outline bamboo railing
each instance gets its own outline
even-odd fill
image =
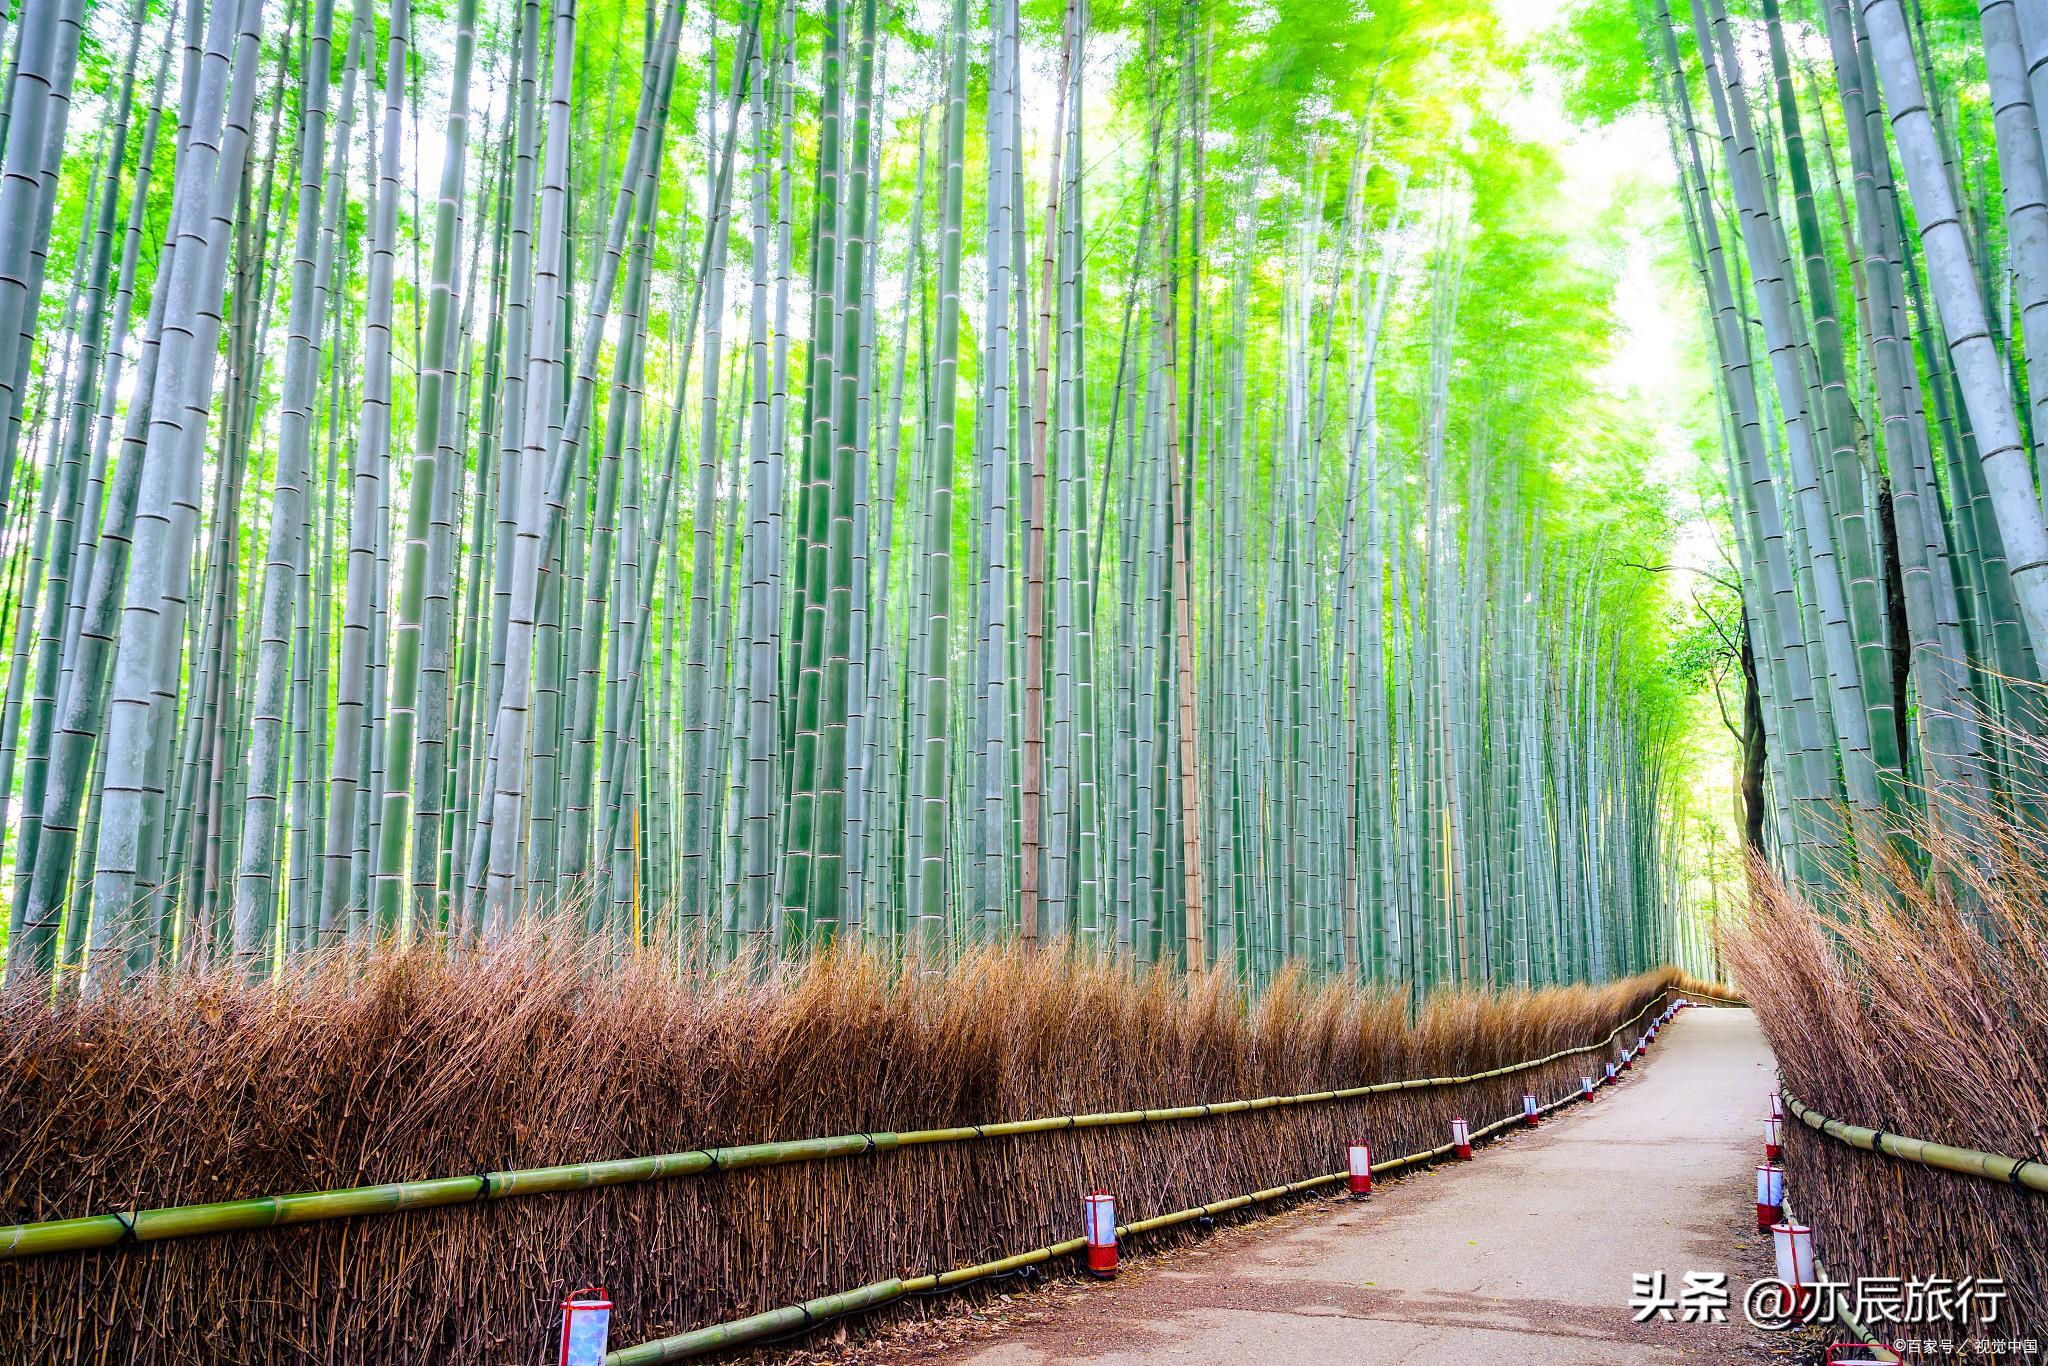
[[[648,1182],[713,1172],[860,1156],[906,1147],[1131,1124],[1171,1122],[1356,1099],[1379,1094],[1468,1084],[1538,1068],[1564,1058],[1605,1049],[1665,999],[1682,994],[1666,989],[1653,994],[1641,1009],[1597,1041],[1465,1076],[1414,1078],[1316,1092],[1149,1109],[1060,1116],[901,1132],[872,1132],[689,1150],[673,1153],[158,1208],[0,1226],[0,1260],[307,1223]]]
[[[842,1292],[609,1352],[603,1366],[653,1366],[735,1348],[800,1331],[840,1317],[875,1309],[911,1295],[947,1290],[1082,1251],[1086,1239],[1074,1238],[985,1263],[907,1278],[893,1278]],[[1187,1223],[1346,1181],[1348,1169],[1116,1226],[1118,1240]],[[1370,1165],[1376,1178],[1449,1155],[1457,1145],[1450,1143]],[[1473,1143],[1527,1120],[1526,1111],[1519,1111],[1470,1132]],[[1587,1095],[1582,1089],[1576,1089],[1538,1108],[1537,1114],[1549,1114]]]
[[[1856,1125],[1822,1115],[1781,1089],[1786,1108],[1805,1125],[1845,1145],[1942,1170],[2022,1187],[2048,1195],[2048,1163],[1937,1143]]]

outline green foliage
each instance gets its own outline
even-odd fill
[[[1596,123],[1608,122],[1653,100],[1649,69],[1645,60],[1636,0],[1579,0],[1542,44],[1545,61],[1567,76],[1565,109],[1573,118]]]
[[[1343,296],[1339,286],[1388,272],[1392,303],[1376,357],[1378,495],[1386,538],[1370,571],[1381,618],[1362,634],[1399,669],[1519,670],[1551,691],[1582,690],[1587,743],[1611,783],[1648,785],[1666,721],[1698,668],[1665,641],[1673,630],[1662,579],[1633,566],[1658,564],[1675,530],[1655,466],[1655,423],[1614,376],[1628,330],[1616,310],[1623,241],[1654,219],[1640,203],[1618,203],[1589,224],[1557,137],[1517,111],[1554,67],[1570,67],[1569,112],[1599,121],[1640,101],[1641,63],[1621,51],[1633,40],[1625,5],[1583,4],[1562,33],[1531,51],[1509,41],[1494,0],[1212,0],[1183,6],[1121,0],[1090,6],[1083,145],[1086,256],[1078,281],[1088,433],[1076,443],[1082,495],[1102,579],[1078,585],[1100,616],[1081,649],[1110,688],[1123,687],[1125,709],[1097,727],[1105,750],[1142,741],[1163,751],[1173,730],[1161,710],[1140,722],[1139,698],[1150,707],[1198,672],[1204,709],[1219,689],[1290,709],[1280,745],[1346,724],[1314,682],[1351,668],[1337,653],[1336,626],[1364,610],[1355,561],[1346,563],[1347,476],[1358,459],[1352,393],[1360,381],[1362,298]],[[716,831],[679,840],[671,806],[723,820],[726,798],[747,795],[723,769],[679,776],[676,752],[724,765],[722,726],[745,713],[732,705],[733,674],[707,683],[702,674],[728,667],[739,630],[723,559],[768,524],[753,508],[739,516],[743,479],[727,479],[730,460],[748,469],[754,143],[743,116],[739,170],[732,188],[722,341],[686,367],[690,313],[712,219],[714,151],[731,98],[732,62],[750,0],[691,6],[665,134],[653,239],[639,489],[633,490],[644,520],[657,497],[675,494],[667,523],[642,527],[650,600],[635,604],[659,625],[644,662],[622,658],[632,638],[622,617],[599,644],[581,640],[609,726],[620,724],[617,696],[644,686],[647,731],[625,743],[656,880],[678,844],[712,861],[728,856]],[[908,377],[893,539],[894,574],[863,628],[886,629],[882,665],[893,672],[874,693],[884,706],[916,694],[921,660],[915,564],[942,537],[952,547],[951,687],[977,702],[1022,666],[970,647],[988,615],[1021,595],[1015,556],[994,569],[977,501],[990,486],[977,463],[990,448],[982,391],[1002,385],[1014,406],[1030,386],[1050,124],[1042,119],[1057,68],[1063,0],[1028,0],[1013,290],[997,304],[1023,341],[984,375],[987,296],[995,273],[980,256],[997,192],[990,190],[992,45],[985,11],[975,10],[961,84],[966,88],[964,199],[950,225],[964,244],[952,523],[925,530],[912,509],[932,485],[941,54],[952,46],[939,7],[882,6],[888,79],[879,87],[880,232],[867,281],[838,280],[839,302],[857,299],[877,313],[872,370],[858,399],[877,421],[887,378],[904,366]],[[377,508],[356,501],[369,494],[406,526],[417,509],[409,445],[431,365],[421,366],[441,111],[447,107],[454,0],[430,0],[416,14],[401,129],[395,283],[388,298],[372,299],[364,269],[371,217],[367,162],[384,99],[381,55],[391,17],[380,8],[359,82],[346,181],[323,188],[341,199],[341,237],[325,357],[312,391],[317,516],[320,539],[297,593],[319,636],[303,709],[325,738],[340,693],[337,649],[343,620],[370,636],[390,600],[351,582],[348,540]],[[509,362],[488,379],[483,360],[503,322],[491,293],[505,262],[493,234],[512,150],[514,39],[523,5],[481,5],[460,258],[455,266],[467,328],[446,620],[476,679],[512,593],[497,562],[507,540],[490,460],[499,433],[482,425],[527,358],[553,348],[510,339]],[[230,336],[251,344],[267,367],[255,392],[253,430],[208,446],[201,518],[236,518],[228,553],[202,561],[192,596],[194,619],[248,652],[251,587],[265,573],[268,503],[277,468],[278,368],[267,353],[291,306],[290,219],[301,33],[279,20],[267,33],[251,197],[276,172],[272,221],[237,241],[229,291],[260,281],[262,298],[228,298]],[[635,90],[655,11],[630,0],[575,5],[566,130],[569,170],[549,192],[566,200],[563,352],[574,357],[634,124]],[[773,344],[784,351],[790,389],[778,397],[794,436],[778,452],[800,451],[814,401],[802,391],[812,361],[812,279],[830,278],[838,262],[819,259],[827,45],[824,7],[798,7],[791,55],[793,121],[781,127],[779,86],[769,108],[769,197],[790,196],[790,252],[772,267],[789,280],[790,333]],[[621,433],[602,388],[586,429],[573,434],[581,463],[562,503],[550,505],[551,580],[589,594],[601,455]],[[83,54],[52,240],[76,244],[94,159],[94,121],[107,113],[123,52],[100,25]],[[1406,721],[1403,756],[1379,761],[1416,786],[1418,813],[1404,833],[1422,879],[1449,876],[1426,805],[1446,800],[1425,774],[1449,753],[1448,717]],[[1166,451],[1192,441],[1192,603],[1171,603],[1157,580]],[[395,463],[358,470],[365,326],[371,312],[388,313]],[[195,739],[176,776],[197,792],[202,762],[232,776],[246,751],[238,709],[186,708]],[[147,299],[169,215],[172,176],[167,152],[149,199],[137,297]],[[1392,731],[1390,699],[1428,674],[1346,679],[1350,706]],[[468,847],[464,819],[483,824],[476,790],[451,822],[441,894],[455,901]],[[480,783],[488,703],[470,703],[458,743],[465,782]],[[1279,772],[1273,751],[1227,750],[1242,739],[1204,719],[1202,744],[1230,753],[1243,772]],[[922,126],[935,162],[926,171],[924,241],[910,242],[911,174]],[[920,719],[900,712],[869,742],[878,766],[899,763]],[[247,712],[240,659],[179,664],[181,682],[227,677],[222,687]],[[955,719],[951,775],[974,789],[984,780],[968,750],[985,718]],[[1193,620],[1199,660],[1177,676],[1157,633]],[[1169,428],[1157,378],[1172,335],[1184,426]],[[599,387],[619,381],[620,310],[594,349]],[[1130,820],[1114,831],[1119,859],[1152,864],[1162,882],[1178,852],[1135,852]],[[395,536],[361,550],[393,584],[410,585]],[[316,739],[292,763],[318,767],[338,788],[368,770],[371,743],[339,778],[322,767],[328,758]],[[697,426],[702,370],[726,374],[723,407]],[[861,536],[875,536],[883,496],[872,484],[858,494]],[[1152,837],[1171,833],[1164,777],[1151,788]],[[1253,643],[1284,638],[1296,649],[1285,674]],[[1233,550],[1215,533],[1226,508],[1242,521],[1244,544]],[[568,654],[580,617],[531,651]],[[47,332],[61,331],[62,288],[41,300]],[[802,471],[789,470],[783,514],[795,527]],[[1232,611],[1245,648],[1226,654],[1215,645]],[[788,540],[776,542],[775,594],[796,557]],[[878,848],[900,837],[902,819],[861,832]],[[378,700],[412,693],[379,676],[367,695]],[[784,651],[787,623],[749,624]],[[1463,613],[1501,633],[1493,640],[1469,638]],[[833,569],[842,607],[853,595],[850,567]],[[1354,191],[1362,229],[1354,242],[1343,220]],[[694,498],[689,470],[720,466]],[[1030,413],[1019,413],[1011,455],[1023,449]],[[337,23],[332,62],[341,68],[347,18]],[[388,864],[412,832],[386,832]],[[907,299],[902,277],[913,248],[921,254]],[[304,834],[307,801],[295,797],[290,817]],[[198,845],[173,851],[175,861],[212,857]],[[1226,373],[1241,362],[1241,407]],[[971,816],[963,807],[943,816],[964,831]],[[1244,278],[1243,322],[1234,315],[1237,280]],[[1426,516],[1428,563],[1414,552]],[[1448,369],[1440,406],[1432,365]],[[540,86],[544,105],[549,58],[544,37]],[[836,506],[847,491],[841,474],[828,492]],[[1482,712],[1479,689],[1456,704]],[[666,465],[671,436],[684,474]],[[176,35],[168,12],[151,33]],[[1338,773],[1334,747],[1315,759]]]

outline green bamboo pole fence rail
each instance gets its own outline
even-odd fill
[[[739,1347],[819,1326],[833,1319],[878,1308],[914,1294],[931,1294],[1080,1252],[1086,1239],[1073,1238],[989,1262],[913,1277],[895,1278],[609,1352],[603,1366],[654,1366]],[[1346,1169],[1116,1226],[1118,1240],[1277,1200],[1344,1181],[1350,1173]],[[1450,1155],[1455,1143],[1371,1164],[1376,1178]],[[1527,1120],[1526,1112],[1519,1111],[1470,1132],[1474,1144]],[[1537,1108],[1539,1114],[1549,1114],[1584,1097],[1583,1089],[1576,1089]]]
[[[2048,1195],[2048,1165],[2037,1159],[2024,1159],[1932,1142],[1847,1123],[1821,1115],[1795,1098],[1790,1092],[1780,1091],[1789,1111],[1806,1126],[1849,1146],[1938,1169],[2017,1186]]]
[[[1569,1057],[1606,1048],[1666,998],[1682,994],[1667,990],[1654,994],[1637,1013],[1596,1042],[1465,1076],[1406,1079],[1317,1092],[1155,1109],[1059,1116],[903,1132],[874,1132],[702,1149],[665,1154],[149,1209],[0,1226],[0,1260],[357,1217],[647,1182],[703,1173],[850,1157],[920,1145],[1129,1124],[1167,1122],[1354,1099],[1392,1092],[1469,1084],[1536,1068]]]

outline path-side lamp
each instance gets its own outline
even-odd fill
[[[1593,1077],[1585,1074],[1582,1078],[1582,1094],[1585,1099],[1590,1100],[1594,1098],[1595,1092],[1595,1082]]]
[[[1802,1319],[1808,1314],[1815,1296],[1816,1276],[1812,1231],[1808,1225],[1779,1222],[1771,1227],[1778,1280],[1793,1288],[1794,1310]]]
[[[1617,1077],[1617,1067],[1614,1062],[1610,1061],[1606,1063],[1606,1076],[1605,1080],[1610,1084],[1614,1083]]]
[[[1765,1155],[1768,1162],[1779,1162],[1783,1157],[1782,1143],[1782,1119],[1775,1117],[1767,1117],[1764,1121],[1764,1135]]]
[[[1756,1209],[1758,1229],[1767,1229],[1782,1220],[1785,1185],[1785,1169],[1773,1162],[1756,1167],[1757,1182]]]
[[[1455,1155],[1459,1160],[1471,1160],[1473,1156],[1468,1122],[1463,1118],[1459,1117],[1452,1120],[1451,1128]]]
[[[1088,1194],[1085,1200],[1085,1232],[1087,1269],[1091,1275],[1103,1279],[1113,1279],[1118,1273],[1117,1222],[1114,1198],[1106,1192],[1096,1191]]]
[[[1371,1194],[1372,1187],[1371,1152],[1369,1143],[1361,1141],[1349,1144],[1348,1152],[1349,1192],[1355,1197],[1362,1198]]]
[[[1625,1048],[1620,1058],[1620,1070],[1625,1071],[1632,1070],[1635,1050]]]
[[[601,1287],[587,1287],[573,1292],[563,1303],[562,1333],[559,1360],[560,1366],[601,1366],[607,1350],[609,1321],[613,1303]]]
[[[1539,1127],[1539,1112],[1536,1099],[1532,1093],[1524,1093],[1524,1118],[1528,1127]]]
[[[1782,1094],[1777,1090],[1773,1090],[1768,1093],[1768,1108],[1767,1113],[1770,1118],[1780,1120],[1784,1119],[1784,1108]]]

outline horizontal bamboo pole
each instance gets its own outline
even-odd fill
[[[2048,1165],[2036,1159],[2024,1159],[1942,1144],[1855,1125],[1821,1115],[1786,1092],[1781,1092],[1789,1111],[1809,1127],[1851,1147],[1888,1155],[1921,1165],[2048,1193]]]
[[[906,1282],[896,1277],[852,1290],[815,1299],[614,1352],[604,1358],[605,1366],[644,1366],[648,1363],[672,1361],[732,1348],[802,1329],[831,1319],[890,1303],[906,1295]]]
[[[740,1346],[816,1326],[830,1319],[879,1307],[912,1294],[929,1294],[1078,1253],[1085,1247],[1085,1238],[1074,1238],[988,1262],[910,1278],[893,1278],[845,1292],[609,1352],[603,1366],[655,1366]],[[1347,1180],[1348,1169],[1123,1224],[1117,1227],[1118,1240],[1269,1202]],[[1371,1171],[1378,1177],[1449,1155],[1456,1145],[1449,1144],[1372,1164]],[[1526,1113],[1518,1112],[1470,1132],[1474,1143],[1526,1121]],[[1545,1115],[1583,1098],[1584,1091],[1575,1089],[1538,1108]]]
[[[740,1169],[885,1150],[894,1146],[894,1134],[876,1133],[761,1144],[436,1179],[98,1215],[0,1228],[0,1258],[105,1247],[128,1241],[145,1242],[486,1201],[509,1197],[631,1184],[722,1169]]]
[[[281,1226],[645,1182],[721,1171],[849,1157],[913,1146],[1140,1123],[1167,1122],[1350,1099],[1406,1090],[1469,1084],[1536,1068],[1572,1056],[1604,1049],[1673,992],[1659,992],[1600,1041],[1465,1076],[1408,1079],[1319,1092],[1164,1108],[1049,1117],[905,1132],[873,1132],[693,1150],[667,1154],[214,1202],[0,1226],[0,1260]]]

